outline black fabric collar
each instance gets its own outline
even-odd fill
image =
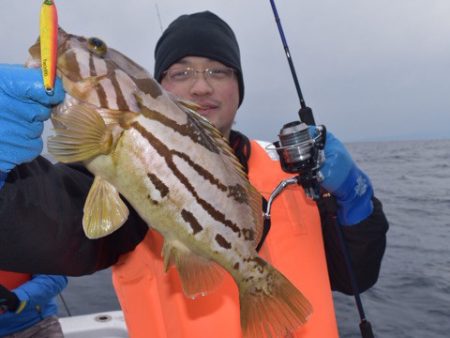
[[[250,142],[248,138],[243,134],[234,130],[230,131],[229,141],[230,145],[239,161],[242,165],[244,169],[246,174],[248,174],[248,161],[250,157],[251,151]]]
[[[251,152],[251,148],[249,139],[243,134],[235,130],[231,130],[229,140],[229,142],[232,148],[240,163],[242,164],[247,175],[248,173],[248,161],[250,157]],[[270,229],[271,225],[270,218],[265,218],[264,223],[263,232],[260,241],[257,246],[256,250],[259,251],[261,248]],[[262,196],[262,209],[265,214],[267,207],[267,200]]]

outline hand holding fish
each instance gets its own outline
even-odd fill
[[[60,103],[64,98],[64,91],[60,79],[56,83],[55,92],[53,96],[47,96],[42,83],[42,77],[39,69],[28,69],[18,65],[0,65],[0,140],[0,171],[7,172],[19,164],[30,161],[36,157],[41,153],[43,145],[41,137],[43,130],[43,122],[49,118],[52,106]]]

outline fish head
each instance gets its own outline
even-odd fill
[[[137,92],[148,94],[155,98],[162,94],[162,90],[158,83],[153,79],[147,70],[120,52],[108,46],[102,39],[95,37],[87,37],[70,34],[59,27],[58,31],[57,66],[57,75],[62,79],[64,88],[67,94],[65,102],[56,110],[56,114],[64,112],[68,106],[76,104],[92,105],[101,110],[129,112],[141,112],[136,97]],[[26,63],[27,67],[40,67],[40,45],[39,40],[29,48],[30,57]]]

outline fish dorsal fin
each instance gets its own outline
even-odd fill
[[[172,94],[169,93],[169,97],[174,101],[175,101],[181,105],[191,110],[196,111],[200,108],[200,105],[199,105],[192,101],[185,100],[181,98],[177,97]]]
[[[54,156],[56,160],[66,163],[81,161],[87,160],[101,154],[106,154],[110,152],[113,144],[113,137],[111,128],[107,127],[101,117],[94,108],[83,106],[85,105],[76,105],[68,107],[65,113],[57,116],[53,116],[52,120],[55,127],[55,136],[48,137],[48,149],[50,154]]]
[[[193,299],[200,295],[203,296],[217,288],[217,287],[223,278],[223,269],[216,263],[201,256],[197,255],[185,247],[178,246],[167,240],[165,240],[162,252],[166,272],[170,266],[174,265],[177,269],[183,289],[184,294],[189,298]]]
[[[192,102],[173,97],[172,98],[179,108],[186,112],[191,118],[196,120],[209,134],[222,150],[223,154],[231,160],[237,171],[243,180],[246,189],[249,193],[249,204],[251,208],[254,221],[255,240],[254,243],[255,249],[259,243],[263,233],[262,196],[251,184],[248,180],[242,165],[238,160],[228,142],[223,136],[221,132],[210,123],[207,119],[200,115],[195,111],[199,106]]]
[[[119,194],[115,187],[103,178],[96,176],[87,197],[84,208],[83,222],[83,228],[86,235],[89,239],[94,239],[106,236],[121,227],[128,217],[129,211],[127,207],[121,199]]]
[[[223,134],[204,117],[199,114],[194,110],[199,107],[199,106],[194,103],[172,97],[179,108],[185,112],[192,120],[196,121],[197,125],[201,127],[206,134],[215,142],[216,146],[220,148],[223,154],[228,158],[229,158],[237,170],[236,172],[242,177],[246,177],[243,167],[238,160],[234,154],[227,140],[223,136]]]

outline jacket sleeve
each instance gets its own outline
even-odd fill
[[[68,281],[66,276],[58,275],[33,275],[31,280],[21,285],[12,291],[16,294],[20,301],[25,301],[32,306],[46,304],[52,299],[60,293],[67,285]]]
[[[342,245],[337,231],[341,231],[344,244],[347,249],[359,292],[363,292],[373,286],[376,282],[378,278],[382,260],[386,246],[386,233],[388,229],[388,222],[384,214],[381,202],[375,197],[372,198],[374,209],[372,213],[368,218],[357,224],[350,226],[341,226],[337,224],[336,213],[337,208],[335,199],[330,196],[320,200],[318,204],[321,216],[327,262],[332,290],[341,292],[347,294],[354,294],[342,249]]]
[[[10,171],[4,185],[0,190],[0,269],[35,274],[67,275],[74,276],[86,275],[113,265],[118,259],[120,255],[133,249],[144,237],[148,227],[129,205],[130,214],[126,223],[117,231],[101,239],[91,240],[86,237],[82,228],[82,218],[84,203],[93,180],[92,176],[82,166],[70,166],[62,164],[53,164],[39,156],[36,160],[19,166]]]

